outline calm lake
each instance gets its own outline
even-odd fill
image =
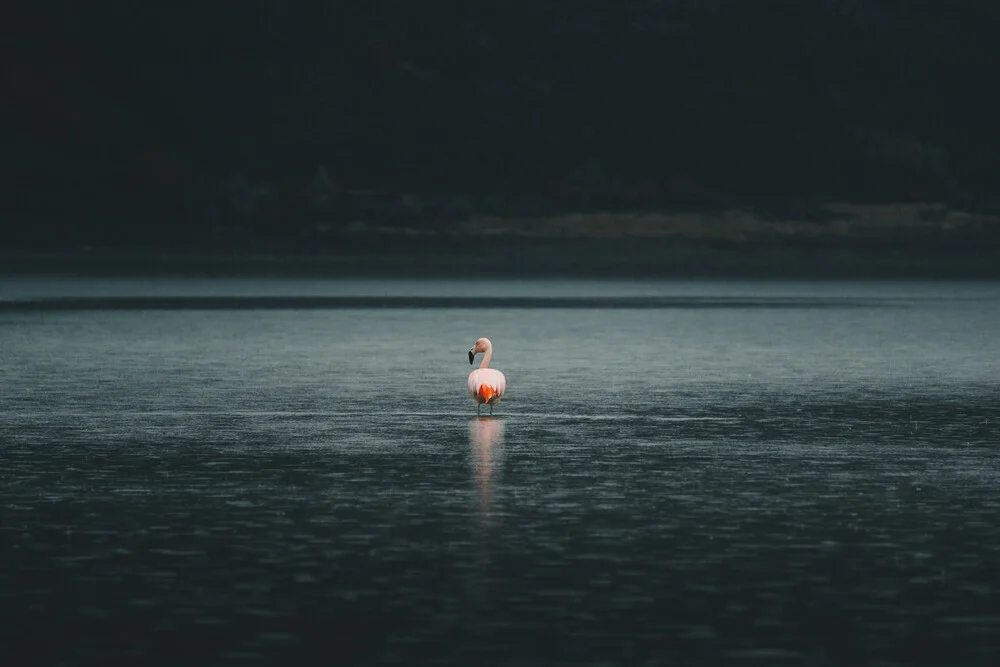
[[[215,665],[235,663],[354,665],[990,665],[1000,651],[1000,283],[426,281],[223,279],[110,280],[1,277],[0,293],[0,663],[14,665]],[[507,374],[507,394],[492,418],[479,418],[466,390],[468,350],[480,335],[494,342],[493,366]]]

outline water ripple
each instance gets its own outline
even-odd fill
[[[395,309],[357,313],[53,312],[0,329],[0,360],[6,388],[0,396],[0,607],[15,611],[4,627],[3,643],[46,664],[289,661],[302,664],[317,654],[341,664],[638,664],[993,665],[1000,648],[1000,596],[994,571],[1000,547],[1000,443],[995,337],[979,334],[989,312],[910,304],[906,308],[720,313],[694,308],[670,313],[475,309],[490,327],[511,392],[492,417],[477,418],[462,386],[469,366],[462,355],[485,323],[461,313]],[[920,324],[920,338],[894,333]]]

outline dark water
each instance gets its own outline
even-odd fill
[[[1000,654],[1000,284],[452,283],[237,281],[68,282],[0,280],[0,610],[0,661],[6,665],[186,664],[711,665],[996,665]],[[495,342],[494,365],[508,375],[508,394],[492,419],[478,419],[465,389],[468,347],[484,334]],[[39,298],[78,297],[48,306]]]

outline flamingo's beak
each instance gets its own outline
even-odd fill
[[[469,352],[468,351],[468,356],[470,365],[472,365],[474,362],[475,353],[471,348]]]

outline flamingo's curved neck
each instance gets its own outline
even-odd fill
[[[479,368],[484,369],[482,368],[487,368],[492,356],[492,346],[488,346],[485,351],[482,361]]]

